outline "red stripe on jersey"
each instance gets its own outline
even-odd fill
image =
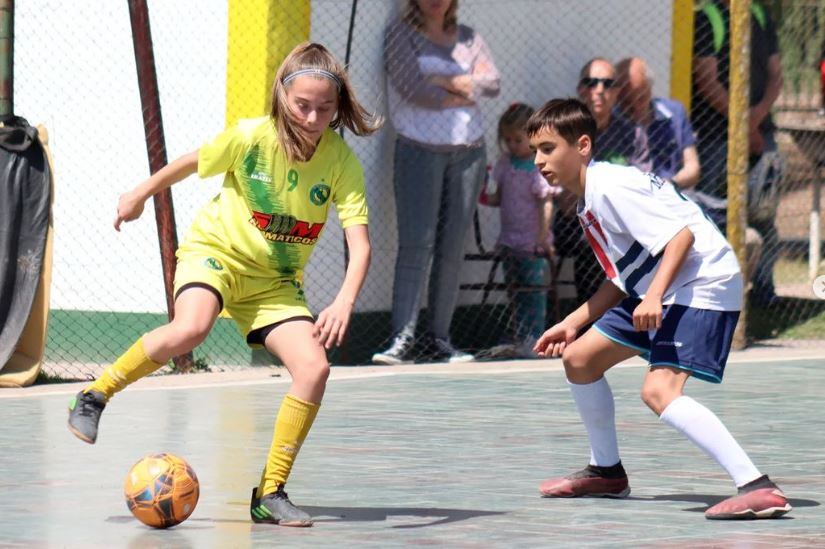
[[[601,246],[589,231],[590,230],[585,230],[585,234],[591,247],[596,255],[598,260],[607,276],[610,279],[616,278],[616,272],[612,265],[607,258],[605,253]]]
[[[591,211],[586,212],[588,220],[596,229],[604,242],[607,242],[607,239],[597,219],[593,215]]]
[[[582,219],[579,219],[586,237],[600,264],[607,277],[611,279],[616,278],[617,274],[612,264],[608,258],[602,246],[591,232],[591,227],[595,229],[606,243],[607,240],[597,220],[590,212],[586,212],[588,223],[586,227]]]

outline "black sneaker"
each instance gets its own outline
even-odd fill
[[[282,486],[279,486],[275,492],[267,494],[261,498],[257,497],[258,487],[253,488],[250,505],[250,514],[254,523],[269,523],[292,527],[309,527],[313,525],[311,516],[292,504]]]
[[[413,338],[405,335],[396,335],[393,339],[389,348],[384,351],[376,353],[372,356],[372,362],[376,364],[389,365],[395,365],[408,363],[412,363],[414,360],[413,350],[414,342]]]
[[[92,444],[96,442],[100,417],[106,405],[106,398],[103,393],[96,391],[81,391],[70,401],[69,408],[68,428],[77,437],[87,443]]]
[[[432,357],[434,360],[445,361],[451,363],[460,363],[475,361],[474,355],[462,351],[453,346],[449,339],[429,336],[428,347],[432,352]]]

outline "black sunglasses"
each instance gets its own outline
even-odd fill
[[[604,78],[586,77],[581,79],[580,85],[584,86],[588,88],[593,88],[597,87],[599,83],[602,83],[606,89],[612,88],[615,84],[615,79],[611,78]]]

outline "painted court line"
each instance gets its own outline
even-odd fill
[[[460,366],[445,364],[431,364],[381,367],[367,366],[363,367],[333,366],[329,382],[335,382],[401,376],[414,376],[431,375],[456,376],[501,375],[552,371],[561,371],[563,368],[559,359],[551,359],[550,363],[539,360],[527,362],[523,365],[506,366],[507,363],[467,363]],[[192,382],[183,382],[172,385],[162,385],[158,384],[165,376],[157,376],[149,378],[151,385],[145,386],[137,385],[130,387],[130,391],[146,391],[192,389],[202,389],[219,387],[241,387],[259,385],[275,385],[291,383],[291,379],[284,369],[281,377],[264,377],[240,380],[228,380],[214,379],[204,382],[195,378],[200,374],[193,374]],[[16,389],[0,390],[0,398],[32,398],[53,395],[73,395],[88,382],[67,384],[63,387],[40,386],[42,390]],[[748,363],[752,364],[776,362],[780,363],[804,360],[825,360],[825,352],[817,352],[809,355],[792,356],[779,359],[766,356],[762,357],[748,356],[750,353],[738,353],[729,357],[728,364]],[[648,363],[637,358],[632,358],[614,368],[635,368],[646,367]],[[354,373],[359,368],[368,368],[372,371]]]

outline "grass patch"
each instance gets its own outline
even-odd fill
[[[825,339],[825,311],[824,311],[796,326],[792,326],[780,334],[780,338],[793,339]]]
[[[779,298],[776,304],[766,309],[751,307],[748,318],[747,335],[752,339],[825,339],[825,300],[794,298]]]
[[[35,385],[64,383],[78,381],[82,381],[75,378],[65,378],[58,375],[52,374],[45,371],[41,369],[38,374],[34,382]]]
[[[199,357],[194,359],[191,369],[187,372],[178,369],[174,361],[171,360],[167,363],[171,371],[176,374],[185,373],[198,373],[211,372],[212,370],[206,358]]]
[[[793,284],[806,283],[808,280],[808,265],[806,260],[783,258],[778,259],[774,267],[774,274],[775,284],[779,286],[783,284]]]
[[[784,285],[806,285],[810,291],[811,284],[811,280],[809,276],[809,265],[807,257],[781,257],[777,261],[774,267],[774,275],[775,285],[780,288]],[[825,262],[822,262],[817,269],[816,276],[825,274]],[[810,297],[812,293],[808,292],[807,296]]]
[[[63,310],[56,309],[50,311],[48,336],[46,348],[46,361],[53,362],[110,363],[123,353],[140,335],[168,322],[166,314]],[[197,366],[199,361],[203,364],[248,364],[251,352],[231,319],[219,318],[205,342],[195,349],[194,358]]]

